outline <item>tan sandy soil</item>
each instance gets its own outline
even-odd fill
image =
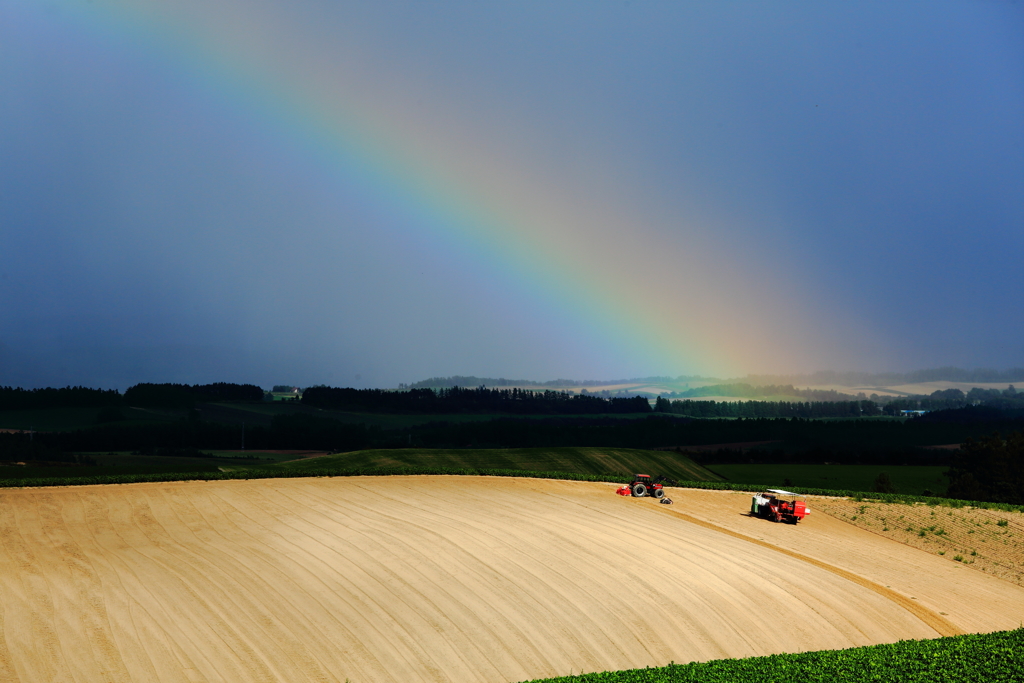
[[[579,672],[782,652],[845,647],[960,632],[1016,628],[1024,611],[1024,588],[858,528],[818,512],[796,527],[748,517],[748,494],[671,489],[674,506],[613,495],[617,485],[482,477],[387,477],[167,483],[0,491],[0,681],[412,681],[514,681]]]
[[[970,508],[958,509],[924,505],[888,504],[867,501],[859,502],[848,499],[835,499],[816,503],[816,507],[837,518],[882,536],[939,556],[952,563],[960,563],[973,569],[997,576],[1024,587],[1024,513]]]

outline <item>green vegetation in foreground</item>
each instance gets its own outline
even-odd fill
[[[911,681],[919,683],[977,682],[982,683],[1024,681],[1024,629],[986,634],[974,634],[928,640],[910,641],[840,650],[777,655],[652,668],[576,675],[539,680],[531,683],[774,683],[783,681],[797,683],[859,683],[869,681],[900,683]]]
[[[329,468],[350,469],[361,467],[449,468],[482,470],[491,469],[509,469],[587,474],[616,474],[621,478],[638,472],[666,476],[672,479],[694,481],[721,481],[720,477],[687,457],[671,451],[655,451],[619,448],[560,447],[555,448],[481,449],[382,449],[357,451],[284,463],[280,467],[296,470]]]
[[[809,464],[711,464],[709,469],[730,481],[745,482],[760,481],[775,482],[777,486],[791,486],[862,491],[870,491],[881,471],[887,473],[897,492],[921,495],[927,490],[938,493],[947,491],[949,483],[944,473],[948,470],[947,466],[836,465]]]

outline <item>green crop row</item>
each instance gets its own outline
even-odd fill
[[[597,482],[614,482],[623,480],[622,474],[607,474],[603,475],[504,469],[487,469],[432,467],[373,467],[369,468],[314,468],[298,470],[278,469],[243,469],[220,472],[168,473],[156,473],[25,479],[0,479],[0,488],[122,484],[152,482],[237,480],[282,478],[373,476],[428,475],[493,476],[537,478]]]
[[[150,482],[193,481],[313,477],[417,475],[501,476],[596,482],[623,482],[624,476],[616,473],[590,474],[510,469],[490,469],[438,467],[373,467],[369,468],[316,468],[296,470],[282,469],[242,469],[221,472],[127,474],[36,479],[0,479],[0,488],[119,484]],[[844,497],[888,503],[921,503],[958,508],[967,506],[1008,511],[1024,512],[1024,506],[903,494],[893,494],[797,487],[790,487],[793,492],[801,494]],[[676,483],[683,488],[756,492],[766,490],[767,485],[730,482],[682,481]]]
[[[949,637],[932,640],[910,641],[840,650],[811,652],[677,665],[662,667],[575,675],[539,680],[531,683],[858,683],[866,682],[893,683],[937,683],[958,682],[999,683],[1024,680],[1024,629],[1010,631]]]

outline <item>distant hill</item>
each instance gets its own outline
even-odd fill
[[[955,382],[995,383],[1024,381],[1024,368],[1016,367],[1003,370],[984,368],[969,370],[953,367],[926,369],[903,373],[890,372],[886,373],[850,372],[823,371],[807,374],[781,375],[749,375],[742,380],[751,384],[780,384],[825,385],[833,384],[852,387],[863,386],[887,386],[903,384],[915,384],[940,381]]]
[[[898,385],[945,381],[950,382],[997,383],[1024,382],[1024,367],[1015,367],[1003,370],[987,368],[965,369],[949,366],[940,368],[916,370],[904,373],[888,372],[884,373],[824,371],[800,374],[756,375],[726,379],[698,375],[660,376],[610,380],[582,380],[560,379],[545,381],[469,376],[435,377],[399,387],[404,389],[425,388],[476,387],[480,386],[555,387],[561,388],[659,384],[667,385],[696,384],[744,384],[756,386],[783,385],[796,385],[811,386],[834,385],[853,387]]]

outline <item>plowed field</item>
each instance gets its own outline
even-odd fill
[[[403,681],[514,681],[579,672],[794,651],[824,649],[1017,627],[1024,610],[1024,588],[815,512],[796,528],[747,517],[749,495],[672,489],[673,506],[614,496],[615,485],[482,477],[393,477],[194,482],[0,491],[0,681]]]

